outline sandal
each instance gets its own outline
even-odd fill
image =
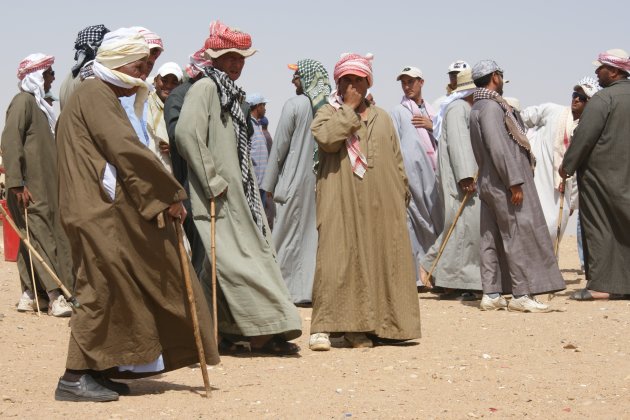
[[[251,352],[254,353],[270,355],[281,356],[293,355],[298,353],[301,349],[297,344],[289,342],[278,336],[272,336],[264,345],[260,347],[251,347]]]
[[[591,293],[591,291],[586,288],[577,291],[573,293],[570,297],[570,299],[578,301],[583,301],[606,300],[617,300],[624,299],[624,295],[618,294],[609,293],[609,296],[606,298],[595,298]]]
[[[235,355],[247,353],[248,349],[245,347],[232,342],[222,337],[218,345],[218,349],[219,355]]]

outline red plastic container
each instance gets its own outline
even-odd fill
[[[0,214],[0,220],[2,221],[3,231],[3,235],[4,251],[5,261],[16,262],[18,254],[20,242],[19,236],[17,234],[7,221],[6,223],[4,214]],[[0,203],[7,213],[10,214],[7,206],[6,200],[0,200]]]

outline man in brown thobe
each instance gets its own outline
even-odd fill
[[[313,292],[313,308],[310,345],[311,350],[330,350],[329,333],[344,333],[345,340],[353,347],[372,347],[373,341],[406,340],[420,337],[420,315],[415,280],[415,271],[409,236],[407,232],[405,207],[410,197],[398,140],[394,126],[388,113],[365,100],[367,90],[372,84],[371,56],[363,57],[356,54],[342,56],[335,68],[334,77],[338,89],[330,94],[330,104],[320,107],[311,126],[313,134],[319,146],[319,167],[317,177],[317,224],[319,236]]]
[[[27,225],[29,241],[42,257],[46,264],[53,269],[68,289],[73,287],[72,266],[69,244],[60,222],[57,192],[57,154],[53,131],[56,120],[54,109],[44,100],[45,92],[49,91],[54,78],[53,64],[54,57],[41,54],[31,54],[21,62],[18,71],[20,93],[14,97],[7,111],[6,121],[2,136],[2,149],[6,173],[7,201],[12,217],[23,235],[27,236]],[[31,266],[29,250],[21,243],[17,262],[23,292],[16,309],[21,312],[32,311],[36,303],[36,289],[43,289],[48,293],[37,299],[41,309],[47,307],[50,316],[69,317],[72,311],[59,289],[58,285],[37,259],[33,258]]]
[[[149,47],[136,30],[123,28],[106,35],[93,67],[96,78],[83,82],[70,99],[60,117],[57,135],[59,153],[60,205],[63,225],[70,239],[77,278],[76,296],[81,306],[74,311],[65,373],[59,382],[54,398],[64,401],[111,401],[130,391],[127,385],[111,381],[110,377],[134,377],[151,375],[183,367],[198,362],[197,354],[181,268],[178,258],[174,219],[186,216],[181,202],[186,196],[182,187],[165,169],[156,156],[139,141],[117,97],[135,94],[141,99],[147,95],[147,85],[140,77],[145,71]],[[216,364],[219,360],[215,342],[212,337],[212,321],[197,279],[193,274],[192,282],[207,364]],[[157,218],[166,211],[168,219],[164,228],[158,227]]]

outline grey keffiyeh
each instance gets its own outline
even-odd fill
[[[519,122],[515,115],[513,108],[507,103],[503,97],[496,92],[483,87],[476,89],[473,95],[474,101],[485,99],[493,100],[499,104],[505,113],[504,121],[509,135],[519,146],[527,151],[532,170],[535,168],[536,160],[531,150],[531,146],[527,138],[525,130],[523,126]]]
[[[254,177],[250,163],[251,139],[248,133],[247,121],[240,104],[244,101],[245,96],[245,92],[240,88],[223,72],[218,70],[213,67],[207,67],[205,70],[206,75],[213,80],[217,87],[221,105],[222,113],[222,120],[227,113],[231,116],[237,140],[237,149],[242,178],[244,193],[254,221],[264,235],[266,234],[260,204],[259,195],[254,182]]]

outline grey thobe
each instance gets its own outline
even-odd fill
[[[315,189],[316,177],[313,171],[313,155],[315,144],[310,128],[313,118],[312,104],[306,95],[300,95],[288,100],[283,107],[276,131],[264,179],[261,185],[261,189],[272,192],[276,203],[276,215],[272,237],[278,256],[278,262],[292,299],[296,303],[311,302],[317,245]]]
[[[481,201],[480,229],[481,237],[480,250],[481,256],[480,265],[483,293],[503,293],[517,295],[533,295],[558,291],[566,287],[558,267],[537,193],[527,152],[508,135],[504,119],[505,113],[497,102],[487,99],[475,101],[471,111],[470,126],[472,147],[479,167],[478,190]],[[512,205],[510,187],[521,185],[524,201],[518,206]]]
[[[444,201],[445,211],[444,230],[422,260],[422,267],[428,272],[431,268],[444,239],[454,220],[465,194],[458,185],[460,181],[467,178],[474,178],[478,169],[473,152],[470,137],[469,120],[471,107],[464,99],[458,99],[447,106],[443,119],[443,126],[438,145],[439,149],[438,158],[439,183]],[[481,290],[481,283],[479,263],[479,233],[480,201],[475,192],[470,196],[459,217],[433,272],[436,285],[440,287],[473,290]]]
[[[630,237],[627,232],[630,225],[630,167],[628,163],[630,159],[630,80],[621,80],[615,82],[592,97],[588,102],[563,161],[562,166],[569,175],[577,171],[580,219],[583,235],[587,289],[611,293],[630,294]]]
[[[216,265],[218,285],[220,290],[218,302],[218,328],[221,333],[247,337],[274,334],[283,334],[285,339],[292,339],[301,335],[301,321],[297,310],[291,301],[274,254],[268,227],[265,220],[266,233],[264,237],[254,221],[245,196],[237,151],[237,141],[231,116],[224,113],[225,123],[220,116],[222,112],[216,84],[209,78],[202,78],[188,90],[175,131],[175,136],[179,152],[188,163],[191,203],[194,220],[208,256],[211,250],[210,201],[213,197],[216,201]],[[202,282],[209,299],[210,270],[204,266]]]
[[[423,148],[417,130],[411,123],[412,115],[410,111],[399,103],[390,114],[400,141],[402,157],[409,184],[411,195],[411,200],[407,208],[407,223],[410,236],[416,269],[417,284],[421,285],[418,274],[419,266],[424,255],[435,242],[443,227],[444,211],[438,188],[436,174],[432,167],[432,163]]]
[[[26,186],[32,195],[34,202],[28,206],[28,218],[30,241],[49,267],[52,268],[68,289],[72,290],[74,284],[70,246],[60,221],[58,200],[57,163],[57,153],[55,139],[46,116],[38,106],[34,95],[22,91],[14,97],[7,110],[6,122],[2,135],[1,144],[6,175],[6,187],[8,191],[7,203],[13,219],[23,235],[26,236],[24,210],[18,206],[16,196],[9,189],[16,187]],[[28,249],[21,243],[18,258],[18,269],[23,289],[32,290]],[[47,292],[60,288],[37,259],[33,258],[33,264],[37,279]]]

